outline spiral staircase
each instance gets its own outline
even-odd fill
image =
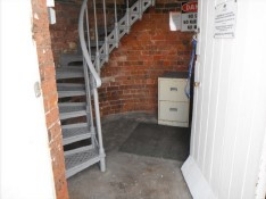
[[[66,169],[66,177],[68,178],[96,163],[100,163],[100,169],[103,173],[106,169],[105,154],[102,136],[98,94],[98,89],[101,85],[100,71],[104,64],[109,61],[109,56],[113,49],[119,47],[119,42],[124,35],[130,33],[130,28],[137,20],[141,19],[142,15],[148,7],[154,5],[154,0],[125,0],[123,3],[123,13],[115,0],[113,0],[113,12],[111,15],[112,21],[106,13],[106,4],[105,0],[101,0],[101,8],[99,8],[99,1],[93,0],[92,1],[84,0],[82,4],[79,17],[78,28],[80,44],[79,50],[74,54],[66,54],[61,56],[60,61],[60,67],[57,68],[56,72],[58,96],[59,96],[59,109],[62,128],[64,150]]]

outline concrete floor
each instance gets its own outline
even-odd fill
[[[119,152],[118,150],[121,145],[140,122],[157,122],[155,118],[146,114],[134,113],[136,114],[113,116],[109,117],[102,121],[104,141],[107,157],[107,170],[104,174],[100,172],[98,165],[93,166],[74,176],[68,179],[68,186],[70,199],[191,199],[191,196],[182,175],[180,168],[183,162],[165,159],[141,156]]]

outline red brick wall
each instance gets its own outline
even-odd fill
[[[51,162],[53,169],[54,178],[56,193],[58,199],[68,199],[67,183],[65,176],[65,168],[63,151],[62,144],[62,137],[60,123],[59,118],[59,114],[57,100],[58,102],[58,96],[56,87],[55,74],[55,67],[52,53],[50,36],[48,18],[47,12],[46,1],[40,0],[32,0],[33,12],[33,36],[36,43],[41,78],[42,94],[43,94],[46,117],[47,132],[49,136],[49,142],[51,153]]]
[[[51,41],[54,58],[56,65],[58,64],[58,61],[60,54],[67,53],[72,53],[76,51],[77,50],[78,40],[78,19],[79,13],[81,6],[80,0],[74,0],[76,1],[71,1],[61,2],[59,1],[55,3],[56,19],[56,24],[50,25]]]
[[[50,25],[50,29],[52,45],[53,54],[56,65],[59,63],[59,58],[61,54],[70,53],[76,53],[79,44],[78,31],[78,21],[82,0],[67,0],[63,1],[55,1],[56,20],[56,24]],[[106,0],[107,8],[106,7],[107,14],[107,25],[114,21],[113,11],[113,7],[111,4],[115,1],[111,0]],[[103,26],[102,2],[97,0],[97,9],[98,25]],[[92,38],[95,33],[93,29],[94,25],[93,11],[89,9],[90,15],[90,32]],[[121,6],[118,5],[124,2],[124,0],[117,0],[118,11],[122,12],[121,11]],[[93,7],[92,1],[88,1],[88,7],[91,8]]]
[[[66,0],[62,1],[58,0],[55,4],[56,18],[56,24],[50,26],[51,39],[54,58],[56,65],[58,64],[59,56],[65,53],[71,53],[76,52],[79,40],[78,37],[78,21],[79,13],[81,6],[82,0]],[[167,13],[171,10],[172,11],[180,11],[182,1],[172,0],[156,0],[155,8],[156,12]],[[110,22],[114,21],[113,10],[113,5],[114,0],[106,0],[107,22],[110,26]],[[97,5],[98,17],[98,25],[101,26],[103,25],[102,4],[102,0],[96,0]],[[116,0],[117,5],[117,9],[119,13],[123,13],[124,5],[125,0]],[[93,28],[94,24],[93,14],[90,14],[90,22],[91,26],[90,31],[92,38],[94,34]],[[88,1],[89,8],[93,7],[92,1]],[[92,10],[89,11],[92,13]]]
[[[107,77],[109,81],[103,84],[99,90],[100,98],[100,108],[102,116],[113,114],[135,111],[141,111],[156,114],[157,112],[157,89],[158,85],[157,80],[159,76],[168,71],[187,71],[188,67],[191,46],[190,43],[192,37],[192,33],[171,32],[169,29],[169,16],[168,12],[162,12],[159,10],[153,8],[143,16],[142,20],[135,23],[132,27],[130,33],[122,38],[118,49],[114,50],[110,57],[110,61],[103,67],[101,74],[102,77]]]
[[[101,112],[102,116],[119,113],[134,111],[141,111],[157,113],[157,77],[168,71],[182,71],[187,70],[188,62],[189,61],[191,33],[170,32],[168,23],[169,17],[169,11],[180,11],[181,5],[181,1],[171,0],[156,0],[156,6],[144,15],[142,21],[137,22],[132,28],[130,34],[125,36],[120,43],[119,48],[112,53],[110,58],[110,62],[105,65],[101,73],[102,77],[111,77],[111,82],[104,83],[100,90]],[[80,7],[80,0],[64,2],[57,1],[56,6],[57,24],[50,26],[53,51],[56,63],[60,54],[75,51],[78,43],[78,34],[77,29],[78,15]]]

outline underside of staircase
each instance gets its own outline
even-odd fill
[[[113,7],[113,23],[108,24],[106,14],[106,5],[105,0],[101,1],[101,6],[102,12],[98,13],[99,1],[93,0],[84,0],[80,11],[79,22],[79,48],[75,54],[64,54],[60,57],[59,66],[56,71],[57,87],[59,99],[59,110],[62,129],[64,150],[66,167],[66,178],[70,177],[96,163],[100,163],[100,168],[103,173],[106,169],[105,154],[102,138],[98,93],[98,89],[101,85],[100,71],[102,66],[109,61],[109,55],[113,49],[119,47],[119,42],[124,35],[130,33],[130,28],[136,21],[140,19],[147,8],[154,4],[154,0],[125,0],[123,5],[125,9],[123,13],[117,13],[117,7],[116,0],[114,0]],[[103,19],[100,24],[99,18]]]

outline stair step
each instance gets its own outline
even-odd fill
[[[87,115],[86,108],[86,106],[84,105],[80,105],[78,102],[77,105],[71,105],[71,106],[59,104],[60,119],[62,120],[72,118],[83,116]],[[75,104],[77,103],[72,103]]]
[[[59,110],[60,108],[69,107],[78,107],[76,106],[85,107],[86,105],[86,103],[84,102],[59,102]]]
[[[64,79],[79,78],[84,76],[84,74],[83,67],[60,67],[56,69],[56,78],[57,80]]]
[[[92,46],[90,47],[96,47],[96,41],[91,41],[90,45]],[[98,42],[99,46],[99,47],[105,44],[105,41],[100,41]],[[110,44],[115,43],[111,40],[107,40],[109,41],[106,43]]]
[[[82,151],[80,151],[76,153],[69,153],[65,152],[65,156],[66,172],[66,177],[68,178],[79,172],[96,163],[99,162],[101,157],[100,156],[97,147],[96,149],[92,148],[93,149],[89,149]]]
[[[92,47],[96,47],[97,45],[96,46],[96,41],[90,41],[90,46]],[[104,41],[98,41],[98,46],[100,46],[104,44]]]
[[[64,145],[70,144],[78,141],[86,139],[91,138],[92,134],[92,132],[90,132],[88,128],[88,124],[86,123],[80,123],[78,124],[64,125],[62,126],[63,142]]]
[[[63,54],[60,56],[59,63],[62,66],[68,66],[70,62],[71,63],[78,62],[82,62],[83,60],[83,58],[82,53],[74,54],[69,53],[67,54]]]
[[[58,93],[59,98],[67,97],[78,96],[84,96],[86,94],[85,89],[85,85],[83,84],[79,84],[63,83],[57,83],[57,87]]]

